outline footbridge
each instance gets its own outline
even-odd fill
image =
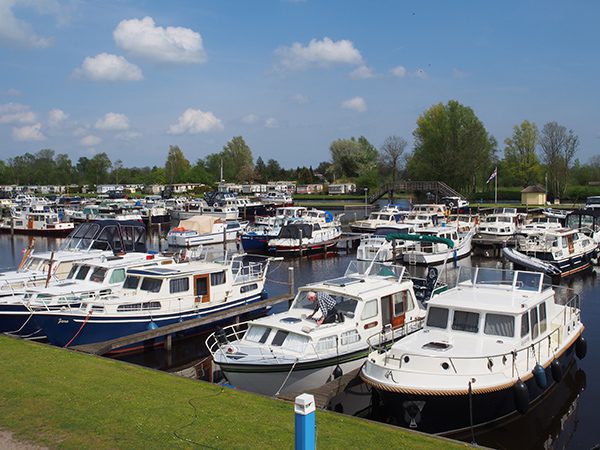
[[[397,181],[399,182],[386,184],[382,186],[376,191],[367,196],[368,203],[373,203],[387,194],[390,194],[394,192],[414,192],[418,191],[425,192],[430,192],[436,196],[436,199],[447,196],[453,196],[461,198],[464,198],[462,194],[452,188],[445,183],[440,181]]]

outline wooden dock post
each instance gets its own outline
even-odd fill
[[[172,334],[167,334],[165,337],[165,348],[167,360],[167,366],[170,367],[172,366]]]
[[[288,270],[288,280],[289,294],[293,296],[294,294],[295,289],[294,284],[294,267],[289,267]]]
[[[10,219],[11,229],[10,227],[11,233],[11,237],[14,237],[14,218],[11,214],[11,221]]]

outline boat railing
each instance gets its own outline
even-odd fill
[[[396,364],[399,370],[406,366],[415,367],[415,362],[419,363],[419,370],[423,370],[424,366],[433,373],[446,372],[457,375],[486,375],[505,372],[509,369],[512,377],[520,377],[525,373],[532,370],[535,364],[541,364],[551,358],[556,358],[561,346],[576,332],[575,324],[580,323],[579,296],[575,295],[564,305],[564,310],[555,315],[550,321],[546,321],[546,328],[544,336],[519,349],[485,356],[459,356],[427,355],[410,352],[394,353],[393,348],[389,350],[378,351],[385,354],[383,363],[386,368],[395,368]],[[431,345],[437,346],[441,352],[452,344],[445,342],[432,342]]]
[[[375,351],[382,353],[389,349],[391,345],[399,339],[405,336],[421,329],[424,325],[425,317],[421,317],[410,321],[405,322],[401,326],[393,327],[390,325],[386,326],[379,332],[368,337],[367,339],[367,343],[369,347],[369,353]]]
[[[31,311],[54,311],[58,310],[71,311],[80,309],[83,302],[92,302],[101,301],[109,297],[113,294],[111,289],[102,289],[98,291],[75,292],[56,294],[51,296],[40,298],[35,298],[32,302],[24,298],[22,301],[25,306]]]

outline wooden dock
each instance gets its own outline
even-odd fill
[[[293,392],[279,395],[278,398],[289,401],[294,402],[296,397],[304,393],[312,394],[314,396],[316,407],[320,409],[328,409],[330,402],[334,397],[343,392],[350,382],[354,380],[358,375],[361,368],[358,368],[317,388],[301,392]]]
[[[287,301],[293,300],[293,294],[286,294],[277,297],[269,298],[239,307],[234,307],[218,313],[195,319],[189,320],[142,332],[137,333],[103,342],[73,346],[73,349],[83,352],[98,355],[102,355],[119,348],[152,339],[166,336],[165,347],[168,352],[171,348],[172,336],[175,333],[208,325],[212,323],[241,316],[259,309],[271,306]]]

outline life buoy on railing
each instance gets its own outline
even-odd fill
[[[328,211],[325,211],[325,219],[326,223],[329,223],[333,221],[334,219],[334,217],[332,213]]]

